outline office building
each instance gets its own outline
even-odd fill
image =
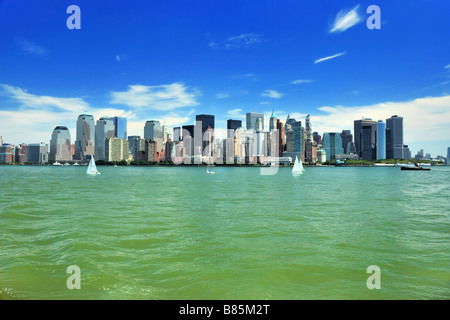
[[[162,149],[163,145],[163,134],[161,125],[159,121],[155,120],[148,120],[145,125],[144,130],[144,138],[145,140],[156,141],[157,143],[157,147]]]
[[[449,165],[450,165],[450,147],[448,147],[447,152],[446,164]]]
[[[86,112],[81,114],[80,114],[77,120],[77,128],[75,145],[75,149],[74,160],[85,160],[87,156],[94,155],[95,151],[94,149],[95,143],[95,124],[94,117],[90,114]]]
[[[15,146],[15,162],[19,163],[23,163],[27,162],[27,151],[28,145],[24,143],[17,146]],[[72,154],[70,158],[71,160],[73,154]]]
[[[356,148],[356,152],[362,159],[362,152],[363,146],[366,150],[366,157],[368,156],[367,151],[369,149],[375,149],[376,141],[376,122],[369,118],[363,118],[360,120],[354,120],[354,140]],[[366,133],[365,140],[366,144],[362,145],[362,126],[370,126],[372,130],[372,133],[369,135],[366,128]],[[370,141],[367,140],[368,134],[370,137]],[[371,160],[374,159],[371,155]]]
[[[386,119],[386,159],[406,159],[410,158],[410,152],[408,146],[403,144],[403,118],[393,114],[392,118]]]
[[[327,161],[331,161],[336,160],[336,156],[339,154],[343,154],[344,153],[344,149],[342,147],[342,141],[340,135],[340,133],[334,132],[328,132],[323,134],[323,150],[325,151],[326,155],[326,159]]]
[[[3,142],[0,146],[0,163],[3,163],[10,164],[14,162],[15,162],[15,149],[14,145],[4,143],[6,144],[3,144]]]
[[[118,138],[114,137],[110,137],[105,139],[105,157],[104,161],[109,162],[114,162],[127,161],[129,153],[129,145],[128,140]]]
[[[318,132],[313,132],[313,139],[315,143],[316,141],[317,146],[322,145],[322,140],[321,135],[318,134]]]
[[[347,149],[349,143],[353,142],[353,135],[351,134],[351,130],[342,130],[342,133],[340,134],[342,142],[342,147],[344,150],[344,152],[345,154],[349,153]]]
[[[111,118],[113,122],[114,126],[114,137],[116,137],[122,139],[127,140],[127,119],[123,117],[117,117],[117,116]]]
[[[283,153],[285,149],[285,139],[284,126],[280,119],[277,119],[277,123],[278,139],[278,155],[279,157],[283,157]]]
[[[97,121],[95,131],[95,160],[101,160],[105,161],[106,159],[105,149],[106,139],[109,138],[115,137],[116,131],[115,122],[118,117],[112,118],[103,116]],[[119,118],[122,119],[124,118]]]
[[[29,163],[42,164],[48,163],[48,145],[42,142],[41,143],[33,144],[29,144],[27,148],[27,162]]]
[[[140,151],[145,151],[145,142],[146,140],[142,138],[139,137],[141,136],[130,136],[128,137],[129,147],[129,151],[133,157],[134,160],[136,160],[136,154]]]
[[[173,130],[172,141],[177,142],[182,140],[181,127],[174,127]]]
[[[376,125],[370,124],[363,124],[360,131],[360,155],[361,159],[369,161],[376,160]]]
[[[376,140],[376,158],[377,160],[386,159],[386,125],[384,121],[380,119],[377,123]]]
[[[252,130],[250,129],[257,130],[257,122],[259,123],[261,128],[258,130],[264,130],[264,114],[250,112],[246,114],[246,124],[247,130]]]
[[[50,141],[50,145],[49,162],[64,161],[68,161],[72,160],[71,151],[71,136],[69,131],[67,127],[63,126],[57,126],[53,131],[52,136]]]
[[[277,120],[276,116],[274,112],[274,111],[273,109],[271,116],[269,120],[269,132],[270,132],[277,129]]]

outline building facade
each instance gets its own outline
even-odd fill
[[[71,136],[69,131],[67,127],[63,126],[57,126],[53,131],[52,136],[50,142],[50,147],[49,160],[50,162],[63,161],[68,161],[72,160],[71,149]]]
[[[377,160],[386,159],[386,125],[384,121],[380,119],[377,123],[376,140],[376,158]]]
[[[95,132],[95,159],[106,161],[106,156],[105,152],[106,148],[106,139],[109,138],[115,137],[116,131],[114,123],[114,118],[106,117],[102,117],[98,120],[97,120]]]
[[[85,113],[80,114],[77,120],[77,128],[75,145],[75,149],[74,160],[82,160],[86,158],[86,156],[94,155],[95,151],[95,123],[94,118],[90,113],[85,112]]]
[[[128,140],[112,137],[110,137],[105,139],[105,157],[104,161],[109,162],[114,162],[127,161],[128,159],[129,151],[129,147]]]
[[[48,163],[48,145],[44,143],[40,142],[42,143],[34,144],[29,144],[27,147],[27,162],[30,163],[39,164],[43,164]]]
[[[336,160],[336,156],[339,154],[343,154],[344,152],[343,148],[342,147],[342,141],[340,135],[340,133],[334,132],[328,132],[323,134],[323,150],[325,151],[326,155],[326,159],[327,161],[331,161]]]

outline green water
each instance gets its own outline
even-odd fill
[[[206,174],[205,167],[99,167],[103,175],[91,177],[85,174],[86,167],[20,167],[0,166],[0,299],[450,299],[450,220],[450,167],[434,167],[428,172],[401,172],[399,168],[308,168],[302,177],[292,177],[289,168],[281,168],[276,175],[260,175],[260,168],[235,168],[215,167],[215,175]],[[81,290],[68,290],[66,268],[75,264],[81,268]],[[381,268],[381,289],[368,290],[366,268],[375,264]]]

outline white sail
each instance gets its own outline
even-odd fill
[[[91,156],[91,159],[89,165],[87,169],[87,174],[99,174],[96,167],[95,161],[93,156]]]
[[[299,161],[297,156],[292,170],[292,174],[303,174],[304,170],[301,160]]]

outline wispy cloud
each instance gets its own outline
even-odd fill
[[[324,58],[316,59],[318,60],[314,61],[314,64],[321,63],[321,62],[336,58],[342,56],[346,54],[346,52],[345,51],[334,55],[325,57]]]
[[[142,110],[147,109],[163,111],[167,110],[171,110],[179,108],[198,105],[197,99],[201,94],[198,90],[189,88],[182,83],[173,83],[168,85],[151,86],[139,85],[129,85],[127,91],[111,92],[111,99],[110,103],[115,104],[122,104],[134,109]]]
[[[26,53],[38,56],[40,56],[48,54],[50,52],[45,48],[24,38],[21,37],[16,39],[16,42],[21,50]]]
[[[245,119],[246,116],[242,109],[238,108],[230,110],[227,111],[227,115],[232,117],[235,118],[241,119]]]
[[[332,33],[339,32],[343,32],[361,22],[363,20],[362,19],[358,12],[359,6],[358,4],[356,7],[349,11],[343,10],[340,11],[335,18],[334,22],[331,26],[329,32]]]
[[[239,78],[251,78],[255,76],[253,73],[247,73],[245,74],[233,75],[230,77],[238,79]]]
[[[449,64],[444,67],[444,68],[450,70],[450,64]]]
[[[266,41],[263,34],[257,33],[247,33],[229,37],[224,41],[218,42],[212,41],[207,45],[212,49],[235,49],[244,47],[248,47],[261,44]]]
[[[295,85],[298,84],[310,83],[316,81],[314,80],[295,80],[290,83]]]
[[[283,95],[283,94],[278,92],[274,90],[266,90],[260,95],[263,97],[267,97],[276,99],[280,99]]]
[[[229,97],[229,94],[227,93],[217,93],[215,96],[215,98],[220,99],[224,99]]]

